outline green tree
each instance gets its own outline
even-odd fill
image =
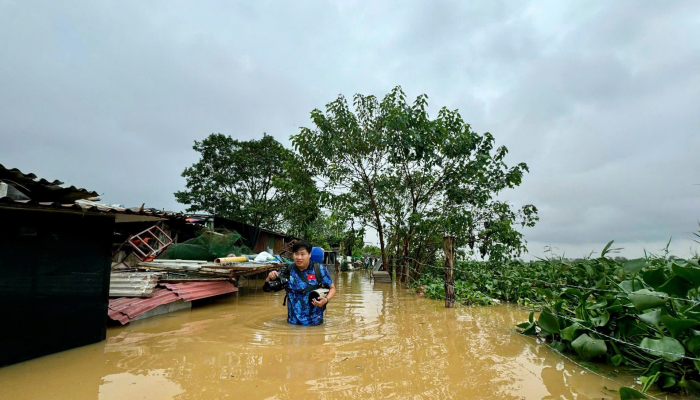
[[[353,250],[353,254],[357,256],[369,255],[372,256],[381,257],[381,250],[379,247],[372,245],[363,245],[365,246],[360,246]]]
[[[351,111],[346,100],[342,95],[326,106],[326,113],[316,109],[311,112],[311,118],[316,128],[302,128],[299,134],[292,136],[292,141],[296,149],[301,155],[311,171],[323,185],[323,191],[328,195],[325,204],[332,203],[332,208],[344,210],[351,218],[358,218],[364,226],[372,226],[377,230],[382,251],[383,264],[387,266],[383,222],[382,216],[383,200],[378,194],[378,187],[388,164],[388,150],[383,136],[384,132],[382,113],[378,100],[373,96],[358,95],[354,97],[355,112]]]
[[[362,248],[365,232],[364,228],[356,229],[355,228],[353,219],[346,214],[335,211],[331,211],[329,214],[323,213],[318,217],[310,227],[308,232],[309,236],[301,236],[312,243],[325,249],[337,248],[341,249],[344,255],[349,256],[358,255],[357,251]]]
[[[496,260],[519,254],[524,248],[524,240],[514,225],[533,226],[537,218],[537,209],[531,205],[515,210],[507,203],[495,199],[503,190],[520,185],[528,165],[521,163],[509,168],[503,160],[508,150],[504,147],[495,148],[495,138],[489,133],[477,134],[462,118],[458,111],[442,108],[433,120],[427,113],[427,95],[418,96],[413,103],[408,103],[401,87],[397,87],[380,102],[373,96],[355,95],[353,112],[343,96],[327,105],[325,114],[318,109],[311,112],[314,129],[304,128],[292,138],[296,148],[310,164],[310,169],[322,179],[334,202],[342,204],[352,215],[378,231],[383,263],[387,265],[385,237],[392,237],[392,244],[406,272],[409,257],[414,260],[414,270],[419,270],[419,259],[432,259],[441,247],[443,234],[456,235],[458,246],[477,246],[483,256]]]
[[[508,151],[505,146],[495,148],[495,138],[489,133],[477,134],[462,118],[457,110],[441,109],[434,120],[427,114],[428,98],[422,94],[409,104],[401,88],[397,87],[381,102],[385,115],[386,138],[391,168],[386,186],[391,192],[384,192],[388,206],[387,221],[392,230],[405,239],[402,243],[403,247],[411,247],[412,271],[420,272],[423,252],[429,259],[441,248],[443,235],[455,235],[458,248],[468,245],[472,250],[476,244],[481,256],[497,261],[519,255],[525,249],[523,235],[513,227],[517,222],[524,226],[533,226],[537,218],[537,209],[530,204],[516,210],[506,203],[495,199],[503,190],[520,185],[524,174],[529,169],[524,162],[508,168],[504,160]],[[404,260],[402,275],[407,280],[408,260]],[[408,249],[403,249],[403,254],[408,254]]]
[[[285,148],[271,136],[264,134],[261,140],[240,141],[221,134],[212,134],[202,141],[195,141],[193,148],[200,153],[200,160],[183,171],[182,175],[186,180],[186,190],[174,193],[177,201],[188,206],[187,212],[206,212],[255,226],[276,230],[292,230],[296,233],[305,231],[319,213],[319,193],[309,173],[291,150]]]

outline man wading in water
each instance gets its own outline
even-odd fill
[[[312,247],[308,242],[298,241],[292,247],[294,263],[288,264],[283,270],[270,272],[265,282],[278,279],[281,275],[288,280],[285,287],[287,293],[288,323],[299,325],[317,325],[323,323],[323,315],[326,305],[336,295],[336,290],[329,273],[326,267],[311,262],[311,253]],[[329,288],[327,295],[309,301],[310,292],[318,288]]]

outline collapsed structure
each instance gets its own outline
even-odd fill
[[[5,311],[3,325],[13,328],[0,330],[0,366],[104,340],[108,318],[118,325],[155,315],[191,307],[194,301],[236,292],[239,277],[262,273],[279,268],[284,258],[271,256],[284,253],[296,238],[212,215],[190,215],[144,208],[130,208],[101,204],[96,192],[74,187],[64,187],[62,182],[39,179],[33,174],[7,168],[0,164],[0,217],[4,223],[0,235],[0,303]],[[232,255],[243,257],[237,262],[214,262],[219,258]]]

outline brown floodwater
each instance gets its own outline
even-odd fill
[[[337,296],[328,306],[325,324],[314,327],[289,326],[286,322],[286,308],[282,307],[283,293],[268,294],[259,289],[261,282],[243,280],[240,294],[214,300],[205,305],[108,329],[107,339],[103,342],[0,368],[0,399],[194,400],[199,399],[436,399],[454,398],[485,399],[566,399],[619,398],[604,388],[617,389],[619,384],[588,371],[549,349],[546,345],[510,331],[514,325],[527,319],[528,312],[513,306],[444,308],[444,302],[425,299],[408,290],[370,281],[362,271],[336,274]],[[624,385],[635,385],[633,376],[607,369],[602,374]]]

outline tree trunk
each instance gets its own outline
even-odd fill
[[[387,257],[386,253],[384,237],[383,230],[380,217],[378,212],[375,212],[375,217],[380,243],[381,254],[383,270],[390,271],[389,267],[387,264]]]
[[[409,267],[409,238],[404,236],[403,241],[403,245],[402,268],[403,272],[402,277],[402,283],[408,283],[410,274]]]
[[[385,266],[387,271],[388,271],[391,279],[393,279],[393,271],[394,271],[393,267],[394,259],[394,255],[392,254],[390,254],[388,258],[388,262],[389,264]]]
[[[383,230],[381,219],[379,212],[379,207],[376,201],[373,189],[369,182],[366,176],[364,180],[367,188],[370,199],[372,211],[374,212],[375,220],[379,237],[383,268],[383,270],[392,272],[387,264],[387,258]]]
[[[413,276],[415,280],[419,280],[422,274],[423,267],[421,266],[419,262],[423,247],[423,242],[420,242],[420,243],[416,249],[412,263]]]
[[[455,301],[454,278],[454,266],[455,254],[454,252],[455,236],[445,236],[444,239],[445,267],[445,308],[453,308]]]
[[[400,238],[398,234],[398,232],[395,237],[394,244],[394,258],[396,269],[397,276],[396,277],[400,283],[404,272],[402,268],[400,252]]]

